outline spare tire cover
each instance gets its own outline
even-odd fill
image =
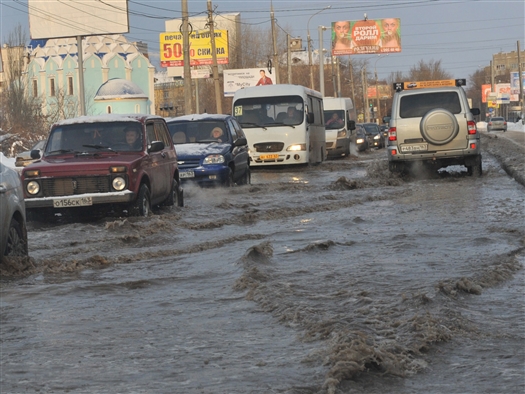
[[[420,132],[423,138],[430,143],[436,145],[443,145],[448,143],[456,137],[459,131],[459,125],[454,115],[448,110],[441,108],[438,108],[431,110],[424,115],[420,123]]]

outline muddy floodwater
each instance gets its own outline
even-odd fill
[[[110,218],[89,222],[29,223],[30,264],[15,261],[3,270],[0,289],[1,393],[298,393],[523,393],[525,389],[525,315],[524,304],[525,188],[506,174],[494,156],[483,153],[484,176],[471,178],[460,168],[438,173],[402,177],[389,175],[384,149],[310,167],[278,169],[253,169],[251,186],[204,189],[185,184],[185,207],[159,211],[147,218]]]

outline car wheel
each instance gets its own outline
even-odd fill
[[[251,171],[249,166],[248,166],[241,180],[241,184],[244,185],[250,185],[251,183]]]
[[[404,163],[391,162],[390,161],[388,165],[389,167],[389,171],[392,173],[398,173],[400,174],[405,172],[406,171],[406,167]]]
[[[345,157],[349,157],[350,155],[350,141],[348,141],[346,145],[345,152],[344,150],[344,155]]]
[[[179,189],[177,181],[174,178],[172,181],[171,190],[168,196],[164,202],[161,204],[164,206],[173,206],[178,200],[179,191],[177,190]]]
[[[27,243],[27,235],[24,230],[23,226],[14,216],[11,220],[7,234],[7,241],[6,248],[4,252],[4,256],[27,256],[28,252]]]
[[[472,165],[467,165],[467,174],[470,176],[474,176],[478,177],[482,176],[482,160],[481,155],[478,155]]]
[[[131,209],[131,216],[141,216],[146,217],[149,215],[151,207],[150,198],[150,192],[148,187],[144,183],[140,187],[138,195],[136,200]]]
[[[227,176],[224,182],[224,186],[229,187],[233,187],[234,185],[233,172],[231,168],[229,168],[229,171]]]

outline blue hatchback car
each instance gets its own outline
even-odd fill
[[[220,114],[195,114],[166,119],[177,153],[179,173],[181,181],[193,180],[202,186],[223,185],[228,186],[250,184],[251,177],[250,172],[247,139],[240,125],[233,116]]]

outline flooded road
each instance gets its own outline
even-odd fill
[[[185,184],[185,207],[161,211],[148,218],[113,218],[87,223],[29,224],[29,246],[33,265],[21,276],[5,269],[0,285],[1,393],[440,393],[522,393],[525,389],[525,317],[524,304],[525,188],[507,176],[493,156],[484,153],[484,176],[477,179],[459,171],[412,177],[395,177],[388,173],[385,151],[380,150],[311,167],[252,171],[252,185],[225,189],[202,189]]]

